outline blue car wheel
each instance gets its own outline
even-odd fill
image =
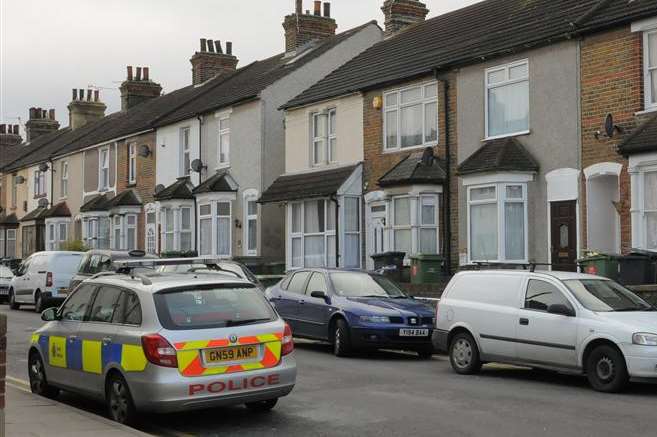
[[[345,357],[349,355],[351,351],[351,344],[350,333],[349,328],[347,324],[343,319],[338,319],[334,326],[333,339],[333,349],[335,356],[341,357]]]

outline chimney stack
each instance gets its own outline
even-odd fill
[[[429,12],[425,4],[418,0],[385,0],[382,8],[385,18],[385,37],[389,37],[396,34],[410,26],[424,21]]]
[[[69,114],[69,126],[73,131],[89,123],[99,120],[105,116],[106,105],[100,101],[98,90],[94,90],[88,89],[86,100],[84,89],[80,89],[77,91],[74,89],[72,94],[74,99],[68,104]]]
[[[300,49],[313,41],[325,39],[335,35],[337,27],[337,23],[331,16],[331,6],[329,2],[323,3],[324,13],[322,17],[322,1],[314,1],[314,10],[312,16],[307,10],[306,14],[302,14],[303,6],[303,0],[296,0],[295,9],[294,13],[286,16],[283,23],[283,27],[285,32],[285,38],[286,54],[293,57]]]
[[[162,91],[161,85],[150,80],[150,71],[149,67],[139,67],[127,66],[127,78],[121,85],[119,89],[121,93],[121,110],[126,111],[135,106],[143,102],[160,96]],[[98,100],[97,94],[94,100]],[[135,75],[132,74],[135,70]]]
[[[199,85],[219,75],[230,73],[235,71],[239,60],[233,55],[232,42],[226,42],[224,51],[219,40],[214,41],[210,39],[200,38],[200,51],[196,52],[190,60],[192,65],[193,85]]]
[[[60,125],[55,118],[55,109],[46,110],[33,107],[29,109],[29,120],[25,123],[26,141],[30,142],[42,135],[50,133],[59,130]]]
[[[2,153],[2,148],[7,147],[11,147],[20,145],[22,143],[22,139],[19,133],[19,125],[4,124],[0,124],[0,153]]]

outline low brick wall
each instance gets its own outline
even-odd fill
[[[7,324],[6,315],[0,313],[0,437],[5,437],[5,418],[4,414],[5,404],[5,388],[6,366],[6,359],[7,339],[6,341]]]

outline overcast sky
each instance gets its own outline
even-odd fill
[[[125,78],[125,66],[150,66],[150,76],[168,92],[192,83],[190,56],[198,49],[200,37],[232,42],[241,67],[255,60],[265,58],[284,50],[283,17],[294,10],[294,0],[0,0],[0,68],[0,122],[14,124],[27,121],[29,107],[55,108],[62,127],[68,124],[68,104],[73,88],[101,87],[101,98],[108,106],[108,114],[120,109],[119,85]],[[339,32],[375,19],[383,26],[382,0],[332,0],[332,15],[338,23]],[[430,12],[430,17],[474,3],[479,0],[425,0]],[[312,9],[312,0],[304,0],[304,9]]]

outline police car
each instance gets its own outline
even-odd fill
[[[290,393],[295,385],[296,371],[291,330],[252,283],[231,275],[198,275],[194,273],[137,273],[141,268],[175,262],[170,260],[119,261],[118,271],[99,274],[81,283],[61,306],[43,311],[42,318],[47,323],[33,334],[28,356],[28,370],[32,392],[53,398],[63,389],[94,397],[106,402],[109,416],[115,421],[128,424],[134,422],[137,410],[164,412],[188,410],[243,403],[253,411],[267,411],[274,407],[278,399]],[[195,259],[197,263],[209,265],[217,260]]]

